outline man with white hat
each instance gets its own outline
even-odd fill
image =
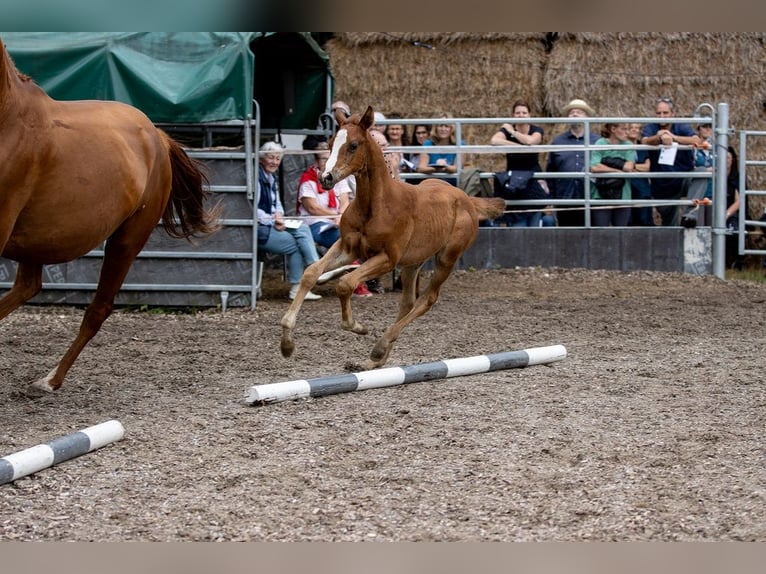
[[[545,172],[585,172],[589,170],[585,164],[584,151],[550,151]],[[584,199],[585,182],[584,178],[546,178],[552,199]],[[584,146],[586,136],[590,145],[598,139],[598,135],[587,129],[584,122],[572,121],[567,131],[555,137],[551,143],[553,145],[577,145]],[[581,209],[564,208],[556,213],[559,226],[576,227],[582,227],[585,223],[585,212]],[[583,99],[573,99],[562,109],[562,116],[573,118],[593,117],[597,114]]]

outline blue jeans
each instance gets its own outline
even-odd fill
[[[267,241],[258,247],[267,252],[287,256],[288,279],[291,284],[296,284],[300,282],[304,271],[307,266],[319,260],[319,258],[311,231],[307,225],[303,224],[296,229],[286,229],[279,231],[272,227]]]
[[[543,213],[539,211],[529,211],[522,213],[514,213],[506,214],[497,219],[506,223],[508,227],[540,227]]]
[[[316,243],[326,248],[331,247],[340,237],[340,233],[339,229],[336,225],[328,224],[328,222],[316,222],[310,226],[312,236],[315,242]],[[327,228],[322,231],[322,227]]]

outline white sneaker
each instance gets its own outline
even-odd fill
[[[291,286],[289,294],[289,299],[294,300],[296,296],[300,286],[299,284],[295,284]],[[310,291],[304,297],[305,300],[318,300],[323,297]]]
[[[360,266],[359,264],[351,264],[343,266],[336,269],[327,271],[318,277],[316,284],[322,284],[330,280],[352,271]]]

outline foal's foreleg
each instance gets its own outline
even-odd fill
[[[364,368],[369,370],[383,366],[387,360],[394,343],[398,338],[403,328],[428,311],[438,299],[440,288],[449,276],[454,266],[454,263],[449,264],[437,262],[436,267],[426,289],[415,301],[411,309],[388,328],[378,340],[373,348],[369,360],[365,363]],[[405,288],[403,279],[403,289]]]
[[[337,240],[328,250],[320,260],[308,266],[303,273],[298,291],[294,299],[281,319],[282,333],[280,350],[283,357],[290,357],[295,349],[292,333],[297,321],[297,317],[306,295],[316,284],[318,279],[325,271],[332,270],[351,262],[351,257],[343,252],[341,248],[341,241]]]
[[[351,296],[356,286],[361,282],[381,275],[391,270],[394,266],[386,253],[379,253],[364,261],[362,265],[355,270],[341,278],[338,282],[336,292],[339,298],[341,305],[341,312],[342,316],[341,325],[343,329],[359,334],[367,334],[368,330],[365,326],[354,318],[351,305]]]

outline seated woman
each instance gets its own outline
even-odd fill
[[[280,198],[277,173],[284,151],[281,145],[276,142],[268,141],[263,144],[259,151],[259,161],[257,195],[257,226],[258,248],[270,253],[287,256],[288,278],[291,285],[288,297],[292,300],[296,296],[303,273],[307,266],[319,260],[311,230],[304,224],[289,227],[285,225],[284,211]],[[306,294],[305,300],[321,300],[321,295],[310,292]]]
[[[315,148],[315,156],[316,162],[301,175],[298,191],[298,199],[296,209],[298,215],[306,217],[306,222],[310,229],[315,242],[326,248],[331,247],[340,237],[338,225],[339,219],[349,202],[351,191],[348,178],[340,181],[330,190],[324,190],[318,180],[318,173],[324,169],[329,156],[329,145],[325,142],[320,142]]]

